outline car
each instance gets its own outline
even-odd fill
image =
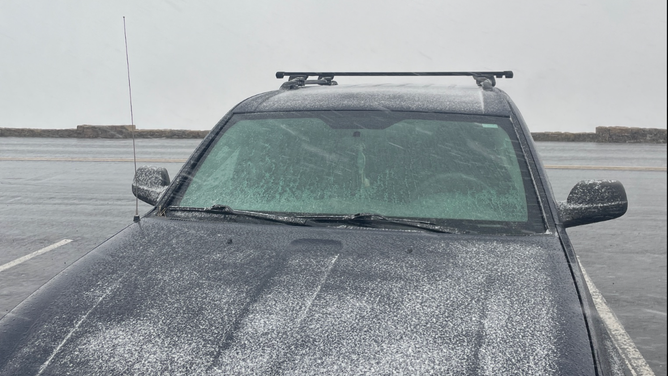
[[[556,202],[526,123],[510,97],[496,86],[497,78],[513,78],[512,71],[487,72],[277,72],[277,79],[289,78],[277,90],[252,96],[235,106],[208,134],[172,181],[164,168],[145,166],[138,168],[131,188],[135,196],[153,206],[150,211],[59,274],[0,320],[0,375],[53,375],[168,374],[172,375],[261,374],[416,374],[496,375],[515,374],[592,375],[624,374],[626,367],[595,307],[565,228],[622,217],[628,206],[624,185],[616,181],[580,181],[564,202]],[[338,85],[334,78],[350,76],[451,76],[473,76],[471,86],[394,84]]]

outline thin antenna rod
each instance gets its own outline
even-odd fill
[[[125,43],[126,62],[129,94],[130,111],[132,132],[133,158],[134,166],[134,170],[135,176],[137,169],[136,156],[135,133],[135,127],[133,113],[132,96],[130,74],[129,58],[126,27],[125,16],[123,16],[124,37]],[[139,222],[140,218],[138,208],[138,199],[139,198],[135,197],[135,214],[133,218],[133,222]]]

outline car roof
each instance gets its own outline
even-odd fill
[[[401,85],[380,84],[382,85],[366,85],[306,86],[293,89],[283,89],[260,94],[245,100],[233,109],[234,113],[296,111],[335,110],[362,110],[375,111],[379,110],[402,111],[438,112],[509,117],[512,111],[509,103],[510,99],[503,91],[496,88],[484,88],[473,86]]]

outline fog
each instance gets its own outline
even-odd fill
[[[532,131],[592,132],[596,126],[666,127],[666,1],[631,1],[622,0],[538,2],[528,0],[455,2],[430,0],[398,1],[347,1],[329,2],[300,0],[272,1],[115,1],[111,2],[31,0],[27,1],[2,0],[0,10],[0,127],[72,128],[80,124],[130,124],[122,17],[126,15],[135,122],[139,128],[210,129],[235,103],[258,92],[276,89],[282,83],[273,76],[277,70],[401,71],[514,70],[515,79],[500,79],[497,86],[510,94],[523,113]],[[473,79],[432,78],[338,78],[339,84],[396,82],[473,85]]]

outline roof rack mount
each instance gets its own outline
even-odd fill
[[[303,77],[316,76],[322,77],[345,76],[493,76],[497,78],[513,78],[513,71],[480,71],[458,72],[288,72],[278,71],[275,78],[280,79],[286,76],[299,76]]]
[[[495,78],[513,78],[514,75],[512,71],[481,71],[459,72],[289,72],[279,71],[275,73],[277,79],[281,79],[287,76],[289,77],[289,81],[283,84],[281,88],[293,88],[297,86],[303,86],[307,84],[332,85],[336,85],[336,81],[332,81],[335,76],[356,76],[360,77],[383,76],[392,76],[396,77],[403,76],[470,76],[474,78],[479,86],[495,86],[496,82]],[[311,76],[317,76],[318,80],[307,80]],[[490,81],[486,85],[485,81]]]

